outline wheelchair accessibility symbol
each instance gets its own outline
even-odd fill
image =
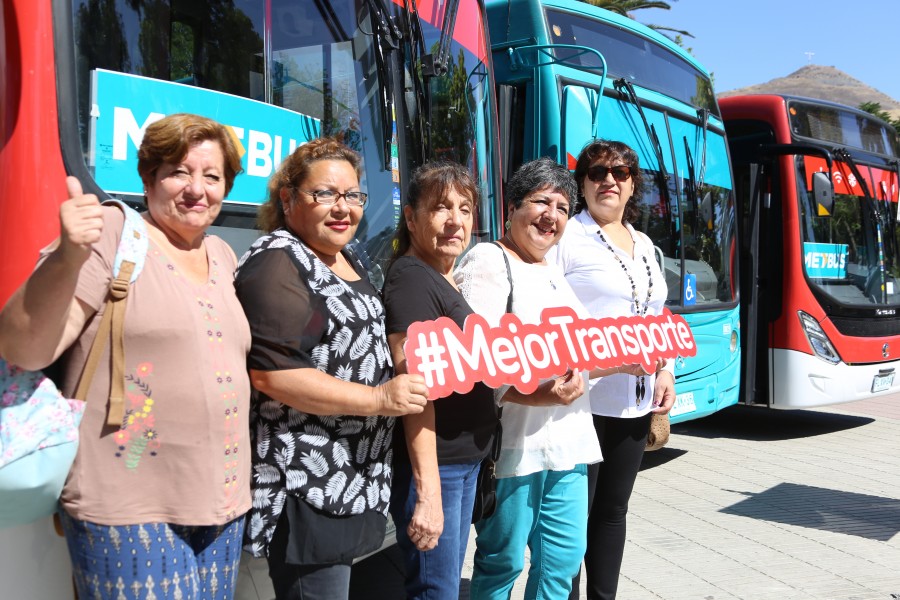
[[[683,296],[685,305],[696,305],[696,274],[687,274],[685,277]]]

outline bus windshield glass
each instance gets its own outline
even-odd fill
[[[357,236],[364,263],[369,253],[385,253],[388,243],[373,235],[395,226],[396,216],[392,201],[398,185],[386,168],[382,140],[392,124],[383,122],[379,108],[381,79],[377,67],[369,13],[364,0],[294,2],[287,0],[172,0],[102,3],[86,0],[72,0],[79,127],[86,164],[99,186],[111,194],[139,199],[143,189],[136,172],[136,149],[145,126],[167,114],[189,111],[213,118],[229,127],[239,144],[244,168],[226,202],[223,216],[243,205],[251,212],[267,199],[266,183],[283,158],[299,145],[318,136],[338,136],[363,157],[362,187],[370,196]]]
[[[792,135],[881,155],[888,155],[896,157],[899,150],[897,132],[870,114],[825,105],[808,103],[794,100],[790,102],[788,110]]]
[[[793,100],[787,104],[792,136],[810,140],[829,149],[835,157],[830,174],[834,195],[834,207],[820,206],[813,193],[813,173],[829,171],[825,159],[809,156],[797,156],[796,161],[804,268],[808,278],[818,289],[843,305],[864,306],[875,304],[900,305],[900,239],[897,226],[898,174],[898,136],[893,128],[868,113],[843,107]]]
[[[857,169],[865,180],[872,196],[866,196],[849,166],[837,161],[833,165],[832,178],[835,188],[834,205],[829,214],[816,203],[812,191],[811,174],[826,169],[824,160],[808,157],[797,157],[798,182],[809,182],[798,189],[804,266],[807,277],[813,285],[843,305],[854,306],[870,306],[874,304],[900,305],[900,268],[898,264],[897,197],[897,168],[881,169],[865,165],[857,165]],[[890,193],[893,188],[893,201]]]
[[[657,43],[636,33],[594,20],[588,17],[558,10],[548,9],[546,13],[548,26],[553,44],[580,45],[598,50],[606,59],[611,79],[623,78],[638,85],[676,99],[689,105],[709,110],[714,116],[719,114],[711,81],[703,72]],[[577,54],[569,49],[556,50],[557,59],[575,63],[588,68],[597,67],[596,58],[590,54]]]
[[[700,201],[684,203],[683,219],[677,218],[677,204],[670,205],[661,197],[656,174],[646,170],[644,177],[644,190],[640,205],[640,215],[634,227],[647,234],[661,254],[668,291],[667,305],[715,309],[736,299],[734,275],[732,271],[736,221],[732,190],[709,184],[703,185]],[[677,198],[674,180],[670,184],[668,198]],[[682,186],[688,186],[691,182],[683,181]],[[686,277],[682,281],[682,268]]]
[[[494,120],[495,103],[492,78],[489,71],[484,21],[458,18],[447,52],[446,74],[424,77],[425,92],[427,100],[418,110],[428,110],[424,120],[428,124],[421,132],[427,139],[416,140],[416,145],[431,148],[431,160],[450,160],[466,166],[474,174],[479,193],[479,204],[472,243],[492,240],[497,232],[498,220],[492,207],[500,206],[496,150],[492,135],[496,128]],[[423,49],[426,54],[436,54],[441,42],[441,29],[428,21],[424,11],[419,15],[423,19],[420,25]],[[423,57],[407,56],[406,70],[408,74],[420,72]],[[480,15],[480,9],[474,0],[461,2],[460,12]]]

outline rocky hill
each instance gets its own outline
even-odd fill
[[[768,82],[719,93],[719,97],[753,93],[782,93],[823,99],[855,107],[865,102],[878,102],[884,110],[889,112],[896,118],[900,118],[900,102],[831,66],[807,65],[784,77],[774,79]]]

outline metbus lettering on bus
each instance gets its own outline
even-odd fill
[[[192,112],[213,118],[227,126],[242,157],[244,175],[236,180],[228,201],[237,203],[260,204],[266,197],[266,182],[283,158],[300,145],[320,134],[321,124],[318,119],[273,105],[207,89],[127,74],[97,69],[92,74],[91,142],[89,161],[95,168],[94,176],[98,184],[111,193],[142,195],[142,184],[136,173],[137,151],[147,126],[167,115],[177,112]]]

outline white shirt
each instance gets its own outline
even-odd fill
[[[546,470],[562,471],[573,469],[576,465],[599,462],[602,457],[591,414],[589,398],[587,392],[567,406],[537,407],[503,402],[501,454],[496,466],[497,477],[523,476]],[[482,242],[465,255],[455,272],[455,279],[462,293],[474,311],[495,328],[506,311],[509,286],[502,250],[494,244]],[[567,283],[561,270],[554,264],[528,264],[509,258],[513,282],[513,311],[523,323],[537,324],[544,307],[571,306],[579,317],[587,318],[588,314]],[[505,386],[495,391],[495,398],[500,399],[510,387]]]
[[[652,290],[647,308],[646,316],[656,316],[662,313],[667,295],[667,285],[656,260],[653,244],[645,234],[635,231],[630,224],[625,224],[634,242],[634,257],[608,240],[616,256],[599,237],[599,226],[586,209],[571,218],[560,241],[547,255],[547,260],[555,262],[563,269],[566,279],[592,318],[631,317],[637,315],[631,289],[633,279],[641,312],[647,299],[647,292],[652,279]],[[590,400],[592,413],[603,416],[632,418],[644,415],[652,409],[655,375],[645,376],[645,393],[638,406],[635,391],[636,377],[628,374],[617,374],[591,381]],[[674,374],[674,360],[669,360],[665,368]],[[651,274],[648,278],[647,265]],[[621,258],[622,265],[615,257]]]

